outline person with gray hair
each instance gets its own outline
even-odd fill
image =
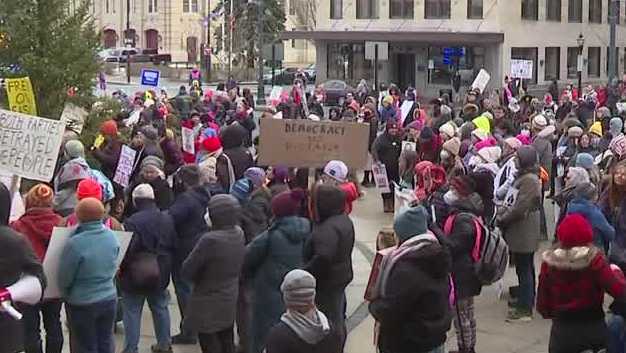
[[[338,353],[342,352],[342,344],[340,336],[326,316],[315,306],[316,286],[316,278],[307,271],[296,269],[287,273],[280,287],[283,294],[283,300],[287,310],[282,316],[279,323],[272,328],[267,340],[266,353]]]

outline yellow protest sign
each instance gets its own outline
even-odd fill
[[[11,78],[5,79],[5,85],[7,92],[9,103],[9,107],[11,111],[32,115],[37,115],[36,103],[31,83],[29,77],[25,77],[23,78]]]

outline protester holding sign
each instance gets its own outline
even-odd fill
[[[387,172],[387,177],[390,184],[393,181],[399,183],[399,159],[402,147],[401,142],[401,133],[399,125],[395,120],[391,120],[386,123],[386,131],[376,139],[372,147],[372,156],[375,163],[380,163],[384,164]],[[389,190],[392,192],[382,194],[383,204],[383,208],[386,213],[392,213],[394,210],[394,197],[393,190]]]
[[[113,180],[122,148],[122,143],[119,138],[117,123],[113,120],[107,120],[100,127],[100,132],[105,140],[101,146],[96,146],[92,147],[93,156],[99,161],[101,170],[105,176],[111,180]]]
[[[54,187],[55,195],[53,204],[56,212],[65,217],[72,213],[78,201],[76,197],[76,189],[79,182],[84,179],[90,178],[89,167],[85,159],[85,153],[83,144],[77,140],[72,140],[65,143],[64,155],[67,162],[62,165],[60,170],[54,180]]]

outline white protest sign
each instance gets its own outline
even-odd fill
[[[282,87],[278,86],[274,86],[271,91],[270,96],[270,101],[273,100],[277,100],[279,99],[282,92]]]
[[[58,284],[58,273],[61,257],[64,249],[71,235],[76,229],[76,227],[54,227],[46,253],[43,262],[43,268],[47,281],[47,286],[44,292],[44,298],[60,298],[62,294]],[[130,243],[133,233],[129,232],[114,231],[120,243],[120,249],[117,260],[117,266],[119,267],[124,257]]]
[[[525,60],[511,59],[511,77],[515,78],[528,79],[533,79],[533,60]]]
[[[15,112],[0,109],[0,170],[23,177],[40,181],[47,182],[52,179],[63,136],[65,125],[60,121],[42,118]]]
[[[182,147],[183,151],[184,151],[191,154],[195,154],[195,146],[194,142],[195,138],[194,130],[186,127],[182,127],[181,129],[182,139]]]
[[[128,187],[129,183],[134,167],[135,159],[137,152],[128,146],[123,144],[118,163],[117,168],[114,176],[113,181],[124,187]]]
[[[82,108],[75,105],[71,103],[67,103],[64,108],[61,117],[60,121],[64,122],[66,126],[80,135],[83,129],[84,123],[88,115],[88,112]]]
[[[482,94],[484,91],[487,85],[490,80],[490,75],[486,70],[482,69],[481,69],[477,75],[471,87],[474,88],[478,88]]]
[[[391,191],[385,165],[381,163],[376,163],[372,165],[372,171],[374,178],[376,186],[381,194],[391,193]]]
[[[401,125],[403,125],[404,121],[407,117],[411,110],[414,104],[414,101],[405,100],[401,106],[400,108],[401,112]]]

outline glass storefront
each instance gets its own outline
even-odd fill
[[[484,65],[484,55],[485,51],[483,47],[459,47],[437,46],[432,46],[428,48],[429,78],[429,83],[447,85],[451,84],[453,76],[457,70],[461,76],[462,85],[469,85],[477,73]]]
[[[369,81],[373,80],[373,64],[371,60],[365,60],[365,48],[364,41],[360,43],[333,43],[327,44],[327,71],[329,79],[337,79],[342,80],[350,84],[358,83],[362,79]]]

